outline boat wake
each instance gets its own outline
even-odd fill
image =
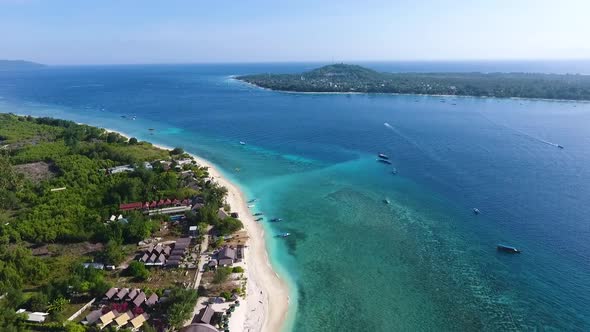
[[[480,111],[480,115],[486,120],[495,126],[507,129],[507,130],[515,132],[517,135],[522,136],[531,140],[534,141],[556,147],[562,149],[563,149],[563,146],[559,145],[559,144],[548,141],[523,131],[509,126],[504,124],[499,123],[491,119],[482,113]]]

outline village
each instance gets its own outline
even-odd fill
[[[215,219],[220,225],[227,221],[232,225],[228,229],[208,224],[195,222],[195,215],[208,204],[202,194],[191,197],[162,197],[158,200],[121,203],[116,211],[104,220],[105,225],[128,224],[130,215],[139,214],[158,221],[158,228],[151,236],[125,248],[126,255],[120,264],[116,265],[99,259],[82,263],[84,269],[100,270],[112,286],[102,294],[76,306],[76,311],[65,320],[71,324],[81,324],[88,330],[99,330],[162,331],[166,330],[197,331],[218,331],[240,330],[246,315],[239,307],[246,295],[245,258],[248,238],[239,221],[239,216],[226,204],[215,211]],[[147,172],[157,167],[167,172],[176,172],[182,180],[182,185],[204,193],[204,187],[217,188],[214,179],[208,177],[206,171],[198,166],[195,160],[185,154],[183,159],[146,162],[139,166],[124,165],[98,170],[108,176],[136,171],[138,167]],[[183,312],[181,323],[165,315],[168,301],[176,301],[180,297],[188,298],[192,306],[188,314]],[[28,322],[42,329],[49,313],[19,309],[17,313],[26,315]],[[41,256],[50,255],[47,245],[33,249],[34,255]],[[179,289],[192,290],[193,294],[181,293]],[[70,305],[75,302],[76,293],[71,295]]]

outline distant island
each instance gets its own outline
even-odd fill
[[[235,77],[239,80],[261,87],[279,91],[300,92],[353,93],[383,93],[437,95],[474,96],[481,97],[555,99],[564,100],[590,100],[590,76],[569,74],[511,73],[390,73],[378,72],[358,65],[340,64],[332,64],[299,74],[261,74],[247,75]]]
[[[46,65],[29,61],[21,60],[0,60],[0,71],[12,70],[33,69],[39,68],[46,67]]]

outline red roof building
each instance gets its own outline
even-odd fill
[[[152,201],[149,206],[151,208],[155,208],[157,207],[157,203],[156,201]]]
[[[143,205],[141,202],[136,202],[132,203],[120,204],[119,209],[122,211],[127,211],[141,209]]]
[[[172,203],[172,202],[169,198],[165,200],[164,204],[167,205],[171,205]]]

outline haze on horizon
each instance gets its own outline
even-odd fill
[[[414,1],[396,0],[376,0],[360,1],[338,0],[318,1],[304,0],[283,2],[267,0],[237,1],[197,1],[183,0],[159,1],[128,1],[0,0],[0,59],[23,59],[49,64],[90,64],[224,62],[335,61],[440,60],[586,59],[590,59],[590,44],[585,42],[590,28],[590,2],[586,0],[570,0],[560,3],[550,0],[475,0],[425,0],[418,4]]]

